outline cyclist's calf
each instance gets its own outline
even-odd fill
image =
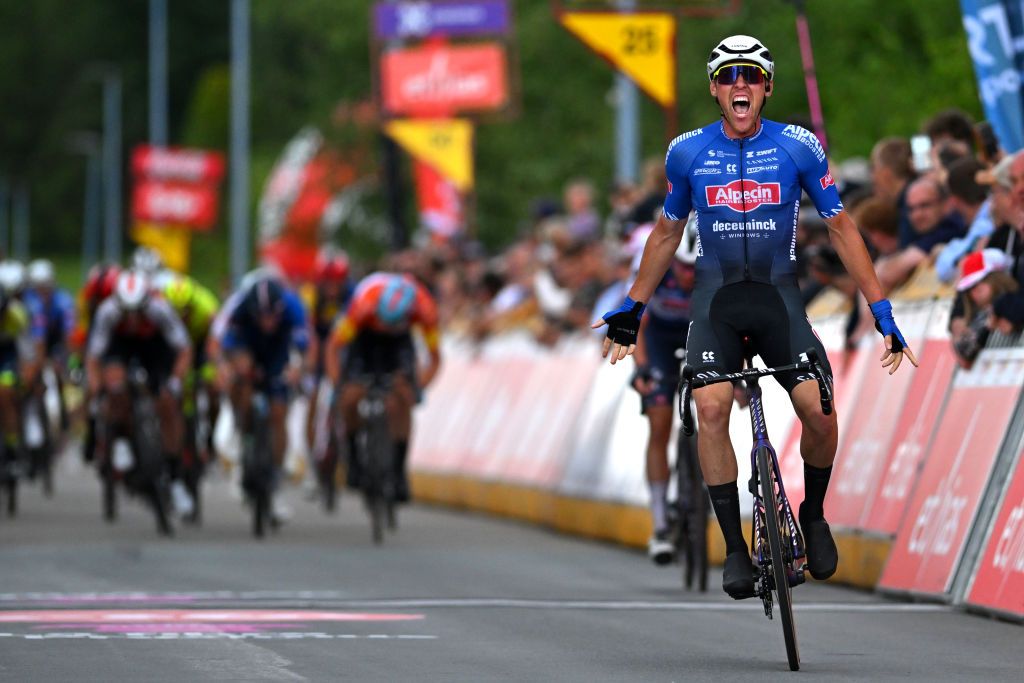
[[[729,433],[729,420],[733,398],[733,386],[728,383],[719,383],[696,389],[693,394],[698,416],[698,453],[705,481],[710,485],[718,485],[736,481],[738,472],[735,454],[733,450]]]
[[[790,396],[802,428],[800,449],[803,460],[812,467],[825,468],[831,466],[835,458],[838,440],[838,423],[835,409],[828,415],[822,414],[819,388],[816,381],[803,381],[794,388]]]

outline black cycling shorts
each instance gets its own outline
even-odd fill
[[[816,349],[826,376],[831,379],[832,373],[823,345],[808,321],[799,290],[794,286],[777,286],[753,282],[741,282],[724,286],[710,293],[695,292],[692,304],[692,320],[687,339],[687,361],[697,374],[712,372],[730,373],[742,370],[744,356],[743,341],[746,336],[750,339],[752,351],[769,367],[792,364],[801,361],[801,355],[809,348]],[[776,380],[789,392],[802,381],[813,380],[812,376],[794,371],[775,375]]]
[[[174,362],[177,354],[160,334],[152,338],[117,336],[113,337],[108,348],[101,361],[103,365],[112,364],[120,364],[128,367],[134,362],[147,372],[147,387],[153,395],[157,394],[173,373]]]
[[[395,334],[380,333],[362,329],[345,351],[344,367],[343,374],[346,381],[364,378],[368,375],[379,374],[398,374],[406,377],[415,389],[416,383],[416,353],[411,333]]]
[[[672,406],[677,391],[684,354],[676,352],[685,348],[687,333],[686,328],[660,322],[652,317],[647,320],[643,333],[649,367],[655,380],[655,386],[652,392],[641,397],[641,413],[646,414],[650,406]]]

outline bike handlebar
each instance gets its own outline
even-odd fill
[[[828,415],[832,413],[833,396],[831,387],[826,378],[816,351],[812,347],[803,354],[806,359],[794,364],[770,368],[749,368],[740,372],[723,374],[712,377],[695,377],[693,368],[688,365],[684,366],[678,391],[679,397],[679,411],[684,432],[688,437],[694,433],[694,427],[690,404],[690,398],[694,389],[714,384],[776,375],[784,372],[799,371],[810,372],[818,383],[821,407],[824,414]]]

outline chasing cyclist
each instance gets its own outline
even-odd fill
[[[760,118],[773,86],[774,63],[768,50],[754,37],[738,35],[725,39],[712,50],[707,65],[711,93],[721,109],[722,120],[679,136],[670,143],[666,158],[668,189],[664,210],[646,244],[638,275],[623,304],[594,323],[594,327],[609,324],[603,352],[613,363],[634,352],[641,316],[679,245],[690,209],[696,209],[698,230],[696,277],[687,342],[688,362],[699,376],[741,370],[745,336],[768,366],[796,363],[804,350],[814,347],[831,375],[822,346],[806,318],[796,280],[796,227],[801,190],[806,191],[827,225],[834,248],[869,303],[885,344],[881,365],[895,373],[905,354],[916,367],[916,360],[894,320],[857,227],[843,208],[819,140],[806,129]],[[694,391],[699,419],[698,448],[703,474],[727,546],[722,588],[736,600],[754,596],[753,568],[740,521],[736,460],[728,430],[733,387],[723,382]],[[822,509],[837,445],[838,429],[836,414],[823,415],[816,381],[794,373],[777,377],[790,396],[802,427],[801,454],[805,462],[805,497],[798,516],[806,538],[809,570],[814,579],[827,579],[837,570],[838,554]]]
[[[646,455],[646,472],[654,532],[648,543],[648,555],[655,564],[664,565],[672,561],[675,551],[669,528],[667,494],[671,474],[668,461],[668,449],[673,423],[673,400],[683,358],[677,352],[684,345],[690,318],[691,297],[694,284],[694,266],[697,254],[695,226],[690,223],[670,265],[648,302],[648,315],[641,320],[635,353],[636,369],[632,385],[641,395],[641,407],[649,422],[649,434]],[[636,230],[651,230],[651,223]]]
[[[329,339],[324,359],[327,375],[340,392],[339,406],[348,434],[350,455],[355,453],[355,429],[359,424],[358,405],[367,390],[361,378],[377,373],[391,375],[394,381],[391,400],[388,406],[395,451],[394,466],[396,498],[400,503],[409,501],[409,490],[405,467],[411,428],[411,411],[420,391],[432,381],[440,366],[440,341],[436,303],[424,287],[405,274],[377,272],[363,279],[356,288],[346,314],[338,322]],[[417,327],[429,354],[429,363],[418,371],[412,329]],[[359,486],[358,458],[349,457],[348,485],[354,488]],[[342,366],[342,350],[346,353]]]

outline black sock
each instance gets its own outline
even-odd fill
[[[405,471],[405,465],[408,449],[408,442],[404,440],[400,441],[395,441],[394,446],[394,471],[397,476],[402,476]]]
[[[737,552],[747,552],[747,546],[743,534],[741,524],[737,481],[724,484],[707,486],[709,495],[726,543],[726,554]]]
[[[823,504],[827,490],[832,470],[832,466],[825,468],[817,468],[804,463],[805,491],[805,497],[800,509],[800,517],[809,520],[824,519]]]

